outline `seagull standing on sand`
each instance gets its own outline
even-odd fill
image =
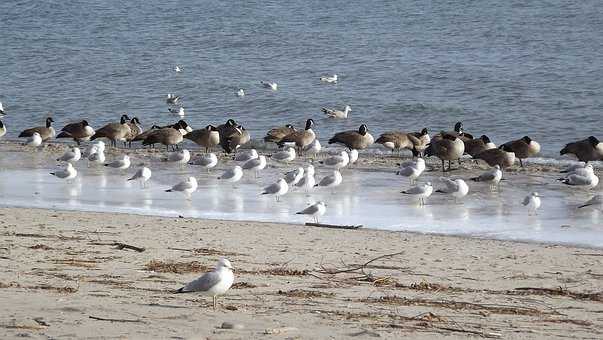
[[[541,200],[539,194],[536,192],[532,192],[527,196],[523,199],[522,204],[528,208],[528,213],[529,215],[534,214],[536,214],[541,205]]]
[[[303,177],[294,185],[301,188],[304,188],[306,193],[307,193],[312,189],[313,189],[316,184],[315,177],[314,179],[315,170],[313,165],[308,165],[305,170]]]
[[[262,195],[273,195],[276,197],[276,201],[279,202],[280,200],[280,196],[284,195],[288,192],[289,188],[289,186],[285,180],[281,178],[276,182],[268,186],[263,189]]]
[[[261,81],[260,83],[264,88],[271,89],[273,91],[277,91],[278,88],[278,84],[275,82],[269,82]]]
[[[296,153],[294,148],[288,146],[285,150],[279,151],[275,153],[270,157],[276,160],[276,161],[287,162],[293,161],[296,157]]]
[[[495,165],[494,168],[483,173],[477,177],[471,178],[471,180],[478,182],[485,182],[490,184],[490,189],[493,190],[497,187],[500,182],[502,178],[502,172],[499,165]]]
[[[349,155],[344,149],[339,155],[334,155],[327,158],[323,161],[318,162],[334,169],[338,170],[348,165],[350,160]]]
[[[601,210],[603,210],[603,195],[599,194],[598,194],[594,196],[586,202],[578,207],[579,208],[583,208],[591,206],[593,206],[598,209]]]
[[[322,76],[320,77],[320,81],[324,83],[329,83],[336,84],[338,80],[338,78],[337,74],[333,74],[332,76]]]
[[[81,152],[79,148],[78,147],[74,147],[65,151],[65,152],[61,157],[57,158],[57,161],[61,161],[65,162],[74,163],[80,160],[81,158]]]
[[[246,162],[242,165],[242,169],[245,170],[250,170],[255,172],[255,177],[258,178],[259,176],[259,172],[265,168],[267,164],[266,157],[263,155],[261,155],[257,158],[251,159]]]
[[[131,163],[130,159],[128,155],[123,155],[121,158],[109,163],[106,163],[105,166],[121,170],[124,170],[130,167]]]
[[[304,168],[302,167],[297,167],[299,168],[286,172],[285,175],[284,180],[288,185],[293,186],[297,184],[302,178],[304,174]]]
[[[226,170],[218,179],[228,181],[226,182],[234,183],[238,182],[242,177],[243,175],[243,171],[241,167],[241,166],[236,165],[234,168]]]
[[[105,143],[101,141],[100,141],[96,144],[92,146],[94,147],[90,149],[88,157],[87,156],[88,162],[88,166],[90,166],[90,163],[104,164],[106,159],[104,151],[105,149]]]
[[[404,194],[406,194],[419,199],[419,206],[424,206],[425,204],[425,199],[431,196],[433,189],[432,185],[430,182],[426,182],[428,183],[422,185],[418,185],[402,192]]]
[[[49,173],[58,178],[62,179],[67,180],[68,183],[77,176],[77,171],[73,166],[71,163],[67,163],[65,168],[54,172]]]
[[[234,280],[233,268],[229,260],[225,259],[220,259],[217,266],[214,270],[203,275],[195,280],[190,282],[183,287],[177,290],[176,293],[190,293],[197,292],[206,295],[212,296],[213,300],[213,308],[216,309],[217,305],[217,296],[225,294],[233,284]]]
[[[165,190],[165,192],[181,192],[185,194],[187,200],[191,200],[191,194],[197,190],[198,186],[198,184],[196,178],[191,176],[192,177],[189,177],[185,180],[176,184],[170,189]]]
[[[137,170],[137,171],[132,177],[128,179],[128,181],[137,180],[141,181],[140,182],[141,188],[145,188],[146,186],[147,181],[151,178],[152,174],[151,170],[147,167],[144,167],[144,166]]]
[[[216,166],[218,162],[218,160],[217,156],[213,153],[210,153],[203,155],[199,158],[198,163],[201,166],[206,168],[208,173],[210,172],[210,169]]]
[[[445,177],[440,177],[440,181],[445,185],[445,188],[437,190],[436,192],[448,194],[452,195],[454,198],[456,203],[458,203],[458,200],[461,199],[467,195],[469,191],[469,187],[464,180],[460,179],[453,180]]]
[[[309,215],[313,217],[315,222],[319,224],[319,217],[325,214],[326,210],[326,205],[324,202],[320,201],[318,202],[313,204],[309,206],[303,210],[296,213],[297,214],[305,215]]]
[[[411,161],[403,162],[400,166],[400,170],[396,174],[404,177],[408,177],[411,185],[415,183],[417,178],[422,174],[426,167],[425,162],[423,158],[417,158],[416,161]]]
[[[34,147],[38,147],[42,144],[42,140],[41,136],[38,132],[34,132],[31,137],[27,137],[27,141],[23,144],[26,145]]]

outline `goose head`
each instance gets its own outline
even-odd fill
[[[314,121],[312,119],[308,119],[306,122],[306,124],[305,129],[307,130],[311,129],[314,125]]]
[[[457,122],[454,127],[454,131],[455,131],[460,134],[464,133],[463,132],[463,126],[462,122]]]
[[[420,132],[420,135],[423,136],[428,134],[428,130],[427,128],[423,128]]]
[[[47,128],[51,127],[51,126],[54,121],[52,117],[47,117],[46,120],[46,126]]]
[[[366,124],[362,124],[359,128],[358,133],[363,136],[367,134],[368,130],[368,128]]]
[[[532,140],[529,136],[525,136],[520,139],[526,143],[526,144],[530,144],[532,141]]]
[[[588,140],[590,144],[594,147],[597,147],[599,143],[599,140],[595,137],[594,136],[590,136],[589,138],[588,136]]]
[[[491,143],[491,141],[489,137],[485,135],[482,135],[480,138],[483,142],[485,144]]]

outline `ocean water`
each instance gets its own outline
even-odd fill
[[[258,139],[269,127],[289,123],[302,125],[306,118],[314,118],[322,141],[336,131],[356,128],[364,122],[375,135],[386,130],[450,129],[455,121],[462,120],[467,131],[477,135],[488,134],[496,144],[528,134],[543,145],[542,156],[555,158],[564,143],[592,135],[601,137],[601,121],[603,114],[603,7],[599,1],[516,1],[389,1],[203,1],[27,0],[0,2],[0,96],[8,115],[3,119],[9,130],[8,138],[15,137],[21,129],[41,124],[48,112],[52,112],[58,126],[87,117],[94,127],[117,120],[123,111],[140,118],[143,125],[174,122],[177,118],[167,112],[166,93],[181,94],[189,123],[194,127],[223,123],[228,117],[238,120]],[[327,120],[321,115],[320,107],[342,107],[347,104],[353,109],[348,120]],[[341,77],[338,85],[321,85],[318,80],[321,75],[334,73]],[[277,81],[280,90],[273,92],[259,87],[259,80]],[[241,86],[249,95],[240,99],[233,94]],[[182,65],[183,73],[174,72],[175,65]]]

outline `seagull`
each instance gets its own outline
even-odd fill
[[[532,192],[527,196],[523,199],[522,204],[528,208],[528,214],[530,215],[532,214],[536,214],[537,209],[538,210],[541,205],[541,200],[539,194],[536,192]]]
[[[107,163],[106,162],[105,166],[110,167],[121,170],[124,170],[130,167],[131,163],[130,159],[128,155],[123,155],[121,159],[114,160],[113,162]]]
[[[42,140],[41,135],[37,132],[35,132],[31,135],[33,136],[28,137],[25,143],[23,144],[26,145],[35,147],[39,147],[42,143]]]
[[[7,131],[6,127],[2,121],[0,119],[0,137],[1,137],[5,135]]]
[[[100,150],[104,151],[105,149],[105,143],[102,141],[100,140],[90,145],[86,148],[82,154],[82,157],[86,157],[86,158],[98,151]]]
[[[65,152],[61,157],[57,158],[57,161],[61,161],[65,162],[74,163],[80,160],[81,158],[81,152],[79,148],[78,147],[74,147],[65,151]]]
[[[241,87],[236,93],[237,96],[239,97],[243,97],[245,96],[245,92]]]
[[[344,150],[338,155],[331,156],[320,162],[319,163],[335,169],[338,170],[348,165],[349,163],[350,157],[349,159],[349,154]]]
[[[341,118],[343,119],[348,118],[348,113],[352,111],[351,107],[348,105],[346,105],[343,111],[341,110],[325,108],[321,108],[321,111],[325,114],[330,118]]]
[[[304,188],[307,194],[309,190],[313,189],[316,184],[316,182],[314,176],[315,170],[313,165],[308,165],[305,170],[303,177],[294,185],[301,188]]]
[[[64,169],[49,173],[52,175],[58,178],[67,180],[68,183],[77,176],[77,171],[73,166],[71,163],[67,163],[65,168]]]
[[[185,111],[184,107],[180,107],[177,113],[180,117],[184,117],[185,115]]]
[[[234,168],[226,170],[218,179],[228,181],[226,182],[234,183],[238,182],[242,177],[243,175],[243,171],[241,167],[241,166],[236,165]]]
[[[396,174],[404,177],[408,177],[411,185],[415,183],[417,178],[423,173],[426,167],[425,162],[423,158],[417,158],[416,161],[411,161],[403,162],[400,166],[400,170]]]
[[[338,170],[334,170],[332,175],[327,176],[321,179],[321,181],[317,184],[314,186],[327,187],[333,188],[339,186],[342,182],[343,179],[341,174]]]
[[[284,180],[288,185],[293,186],[297,184],[302,178],[304,174],[304,168],[302,167],[297,167],[299,168],[286,172],[285,175]]]
[[[566,179],[570,176],[575,175],[583,176],[585,177],[594,174],[594,169],[592,165],[593,164],[587,164],[583,167],[577,167],[573,170],[569,172],[568,171],[564,177],[559,179],[560,180]]]
[[[350,166],[355,163],[358,159],[359,155],[358,152],[359,151],[355,149],[351,149],[349,152],[349,164]]]
[[[601,210],[603,210],[603,195],[599,194],[598,194],[594,196],[586,202],[578,207],[578,208],[582,208],[591,206],[595,206],[595,208],[597,208]]]
[[[179,73],[182,72],[182,68],[178,65],[176,65],[175,68],[175,72]]]
[[[171,162],[183,165],[188,163],[189,162],[191,157],[190,152],[189,150],[184,149],[169,153],[166,160],[169,162]]]
[[[135,174],[130,178],[129,177],[128,181],[136,180],[140,180],[141,188],[145,188],[146,186],[147,181],[151,178],[152,174],[151,170],[147,167],[143,166],[143,167],[139,168]]]
[[[0,116],[6,115],[5,114],[5,113],[2,102],[0,102]]]
[[[425,204],[425,199],[431,196],[433,189],[432,184],[429,182],[425,183],[427,184],[422,185],[418,185],[402,192],[404,194],[410,195],[415,198],[419,198],[419,206],[424,206]]]
[[[181,97],[179,96],[173,95],[175,94],[168,93],[166,100],[166,103],[169,104],[175,105],[176,104],[180,101]]]
[[[316,223],[320,223],[318,219],[320,215],[321,216],[325,214],[326,210],[326,205],[324,202],[320,201],[309,206],[303,210],[296,213],[296,214],[307,215],[311,215]]]
[[[577,162],[579,163],[574,163],[569,165],[564,169],[559,172],[563,173],[570,173],[576,171],[577,169],[581,169],[586,167],[586,162]]]
[[[232,285],[234,281],[233,267],[228,259],[220,259],[217,266],[213,271],[205,273],[205,274],[195,280],[190,282],[183,287],[177,290],[176,293],[187,293],[198,292],[203,294],[213,296],[213,308],[216,309],[217,303],[217,296],[225,294]]]
[[[249,150],[240,151],[235,155],[234,160],[237,161],[242,162],[246,162],[252,159],[254,159],[258,158],[259,154],[257,153],[256,149],[251,149]]]
[[[265,88],[270,89],[274,91],[277,91],[278,88],[278,84],[275,82],[269,82],[261,81],[260,84]]]
[[[261,155],[257,158],[251,159],[246,162],[242,165],[242,169],[245,170],[250,170],[255,172],[255,177],[258,178],[259,172],[265,168],[267,164],[266,157],[263,155]]]
[[[582,186],[587,187],[590,189],[595,188],[599,182],[599,178],[593,172],[589,172],[585,175],[573,174],[559,180],[564,184],[572,186]]]
[[[304,148],[304,151],[310,154],[315,156],[319,154],[322,148],[322,147],[318,139],[316,137],[313,142],[312,142]]]
[[[207,153],[209,154],[202,155],[199,159],[198,164],[207,169],[208,173],[210,172],[210,169],[216,166],[218,162],[218,160],[217,156],[213,153]]]
[[[176,184],[170,189],[165,190],[165,192],[183,192],[185,195],[187,200],[191,200],[191,194],[197,190],[198,184],[196,178],[191,176],[192,177],[189,177],[185,180]]]
[[[331,83],[336,84],[338,80],[338,78],[337,74],[333,74],[332,76],[322,76],[320,77],[320,81],[324,83]]]
[[[88,166],[90,166],[90,162],[100,164],[104,164],[106,159],[104,151],[105,150],[105,146],[103,142],[102,141],[99,143],[103,143],[101,148],[100,144],[87,158],[88,160]]]
[[[279,200],[280,202],[280,196],[284,195],[288,192],[289,188],[289,186],[285,180],[281,178],[276,182],[268,186],[263,189],[262,195],[275,195],[277,203]]]
[[[296,153],[294,148],[288,146],[285,150],[279,151],[270,156],[274,159],[278,161],[285,162],[293,161],[296,157]]]
[[[483,173],[477,177],[471,178],[471,180],[478,182],[488,182],[490,185],[490,189],[492,190],[497,187],[502,178],[502,172],[499,165],[495,165],[494,168]]]
[[[445,188],[436,190],[436,192],[448,194],[452,195],[455,199],[455,202],[464,197],[468,194],[469,190],[468,186],[464,180],[460,179],[453,180],[445,177],[440,177],[440,181],[445,185]]]

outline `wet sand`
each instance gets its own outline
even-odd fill
[[[0,338],[108,338],[281,339],[374,338],[396,339],[403,337],[427,339],[439,338],[460,339],[475,337],[514,339],[538,339],[567,338],[600,339],[603,335],[603,251],[594,249],[373,230],[339,230],[282,224],[153,217],[149,216],[11,208],[0,208],[0,302],[4,310],[0,317]],[[174,290],[215,264],[219,257],[228,257],[235,268],[235,287],[219,300],[218,311],[211,310],[211,298],[196,295],[172,294]],[[142,252],[118,247],[118,242],[143,248]],[[243,329],[221,329],[223,322],[233,323]]]

